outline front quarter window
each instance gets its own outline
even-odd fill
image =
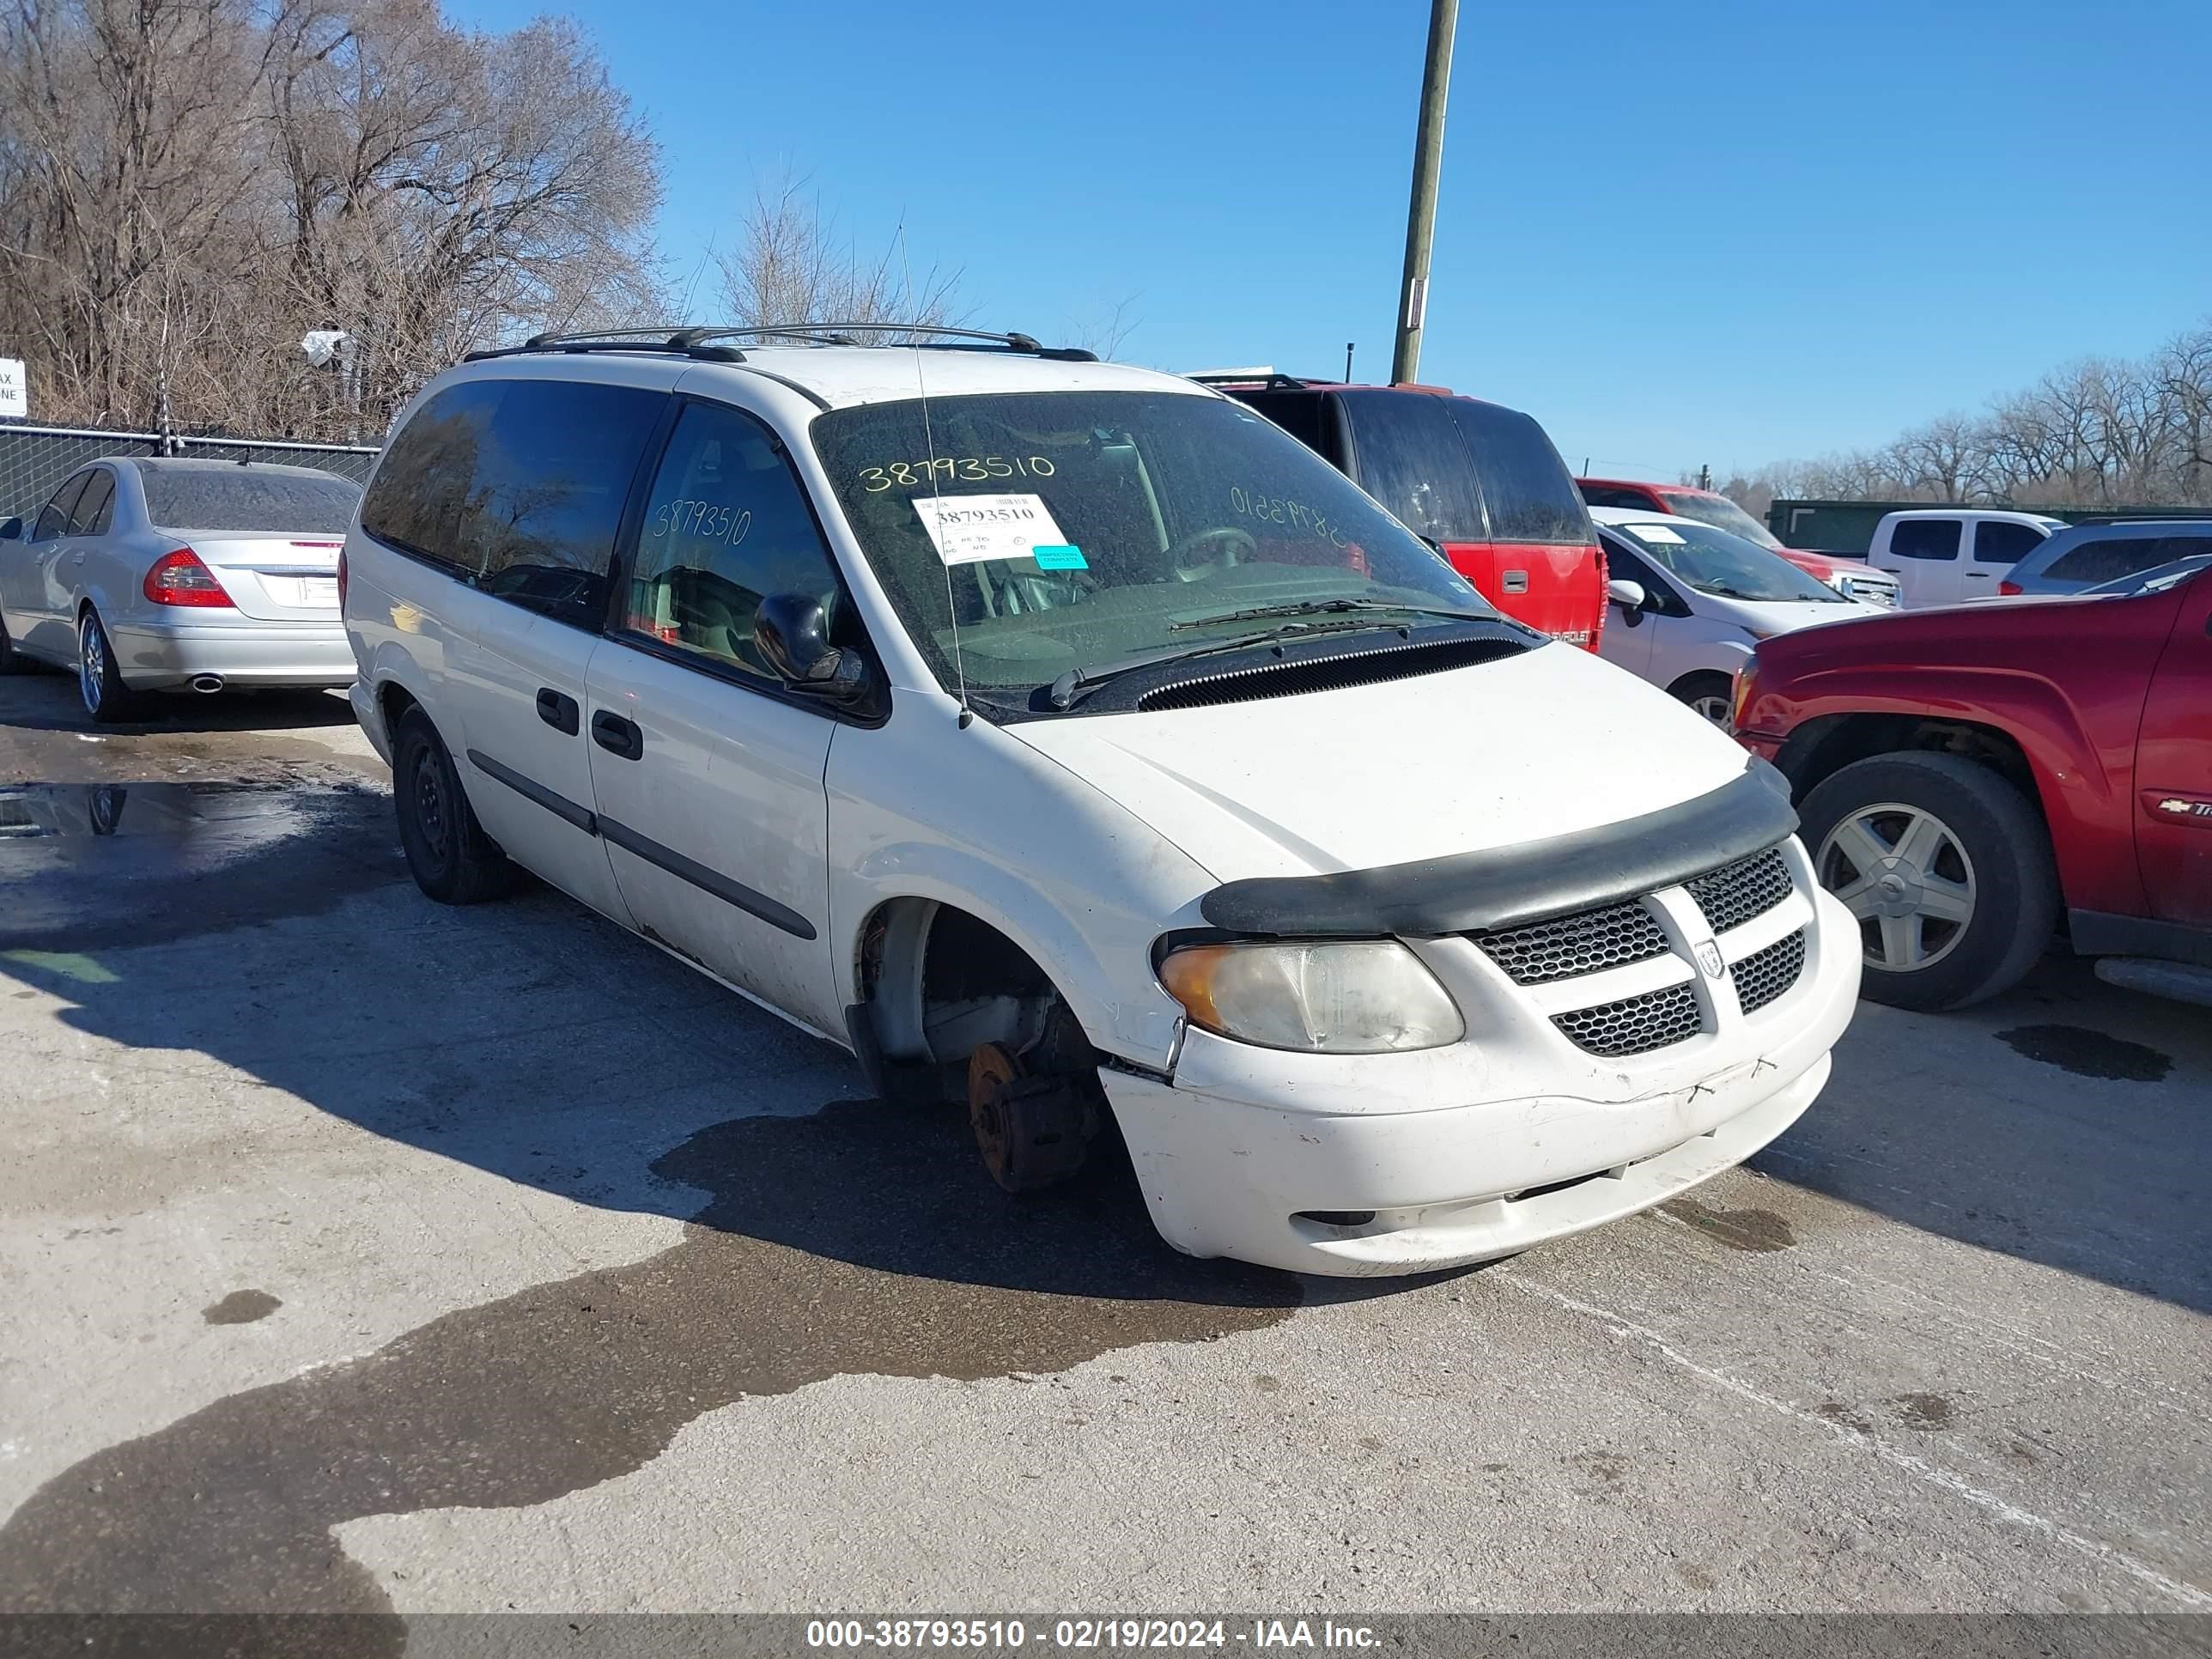
[[[1491,617],[1475,591],[1425,545],[1319,457],[1249,408],[1209,394],[1069,391],[952,396],[867,404],[817,415],[811,436],[846,517],[908,635],[943,687],[963,682],[1005,707],[1036,707],[1033,695],[1067,674],[1144,656],[1224,646],[1284,630],[1402,624],[1436,611]]]

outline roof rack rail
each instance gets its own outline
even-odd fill
[[[883,333],[948,337],[944,343],[933,341],[901,342],[939,349],[1001,349],[1060,361],[1097,362],[1097,354],[1083,348],[1047,348],[1031,336],[1018,332],[1000,333],[918,323],[805,322],[742,326],[667,325],[533,335],[519,346],[471,353],[464,361],[473,362],[526,352],[660,351],[718,362],[743,362],[746,356],[731,340],[799,341],[841,345],[859,344],[853,336]]]
[[[1290,390],[1337,385],[1341,383],[1293,376],[1271,369],[1233,370],[1194,372],[1182,377],[1200,384],[1213,386],[1256,386],[1264,390]]]

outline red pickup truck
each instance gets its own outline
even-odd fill
[[[1303,380],[1267,370],[1200,373],[1194,378],[1252,407],[1322,454],[1415,532],[1424,537],[1500,611],[1545,634],[1596,651],[1608,603],[1604,556],[1571,475],[1540,424],[1527,414],[1427,386],[1364,386]]]
[[[1817,875],[1861,920],[1866,995],[1912,1009],[1958,1007],[1998,994],[2020,980],[2060,931],[2107,981],[2212,1004],[2212,557],[2150,571],[2114,592],[2058,599],[1996,601],[1802,630],[1761,643],[1737,680],[1734,718],[1741,741],[1778,766],[1792,783]]]

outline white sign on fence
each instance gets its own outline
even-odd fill
[[[0,358],[0,418],[28,418],[27,380],[24,363],[19,360]]]

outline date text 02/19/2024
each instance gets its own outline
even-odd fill
[[[1329,1620],[1248,1620],[1233,1624],[1222,1618],[1092,1617],[1056,1620],[1049,1628],[1035,1631],[1036,1646],[1068,1650],[1245,1650],[1255,1652],[1367,1649],[1376,1645],[1376,1633],[1367,1626],[1339,1625]],[[1021,1620],[969,1618],[886,1619],[848,1618],[809,1620],[805,1634],[810,1649],[911,1649],[1014,1651],[1029,1645],[1032,1633]]]

